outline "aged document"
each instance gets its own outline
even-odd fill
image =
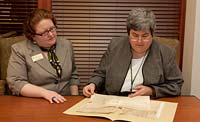
[[[86,98],[75,105],[69,109],[63,112],[66,114],[76,115],[104,117],[113,120],[121,120],[130,121],[151,122],[173,122],[173,120],[175,113],[177,105],[177,103],[166,102],[156,101],[150,100],[149,96],[141,96],[133,97],[133,98],[117,96],[107,95],[94,94],[91,98]]]

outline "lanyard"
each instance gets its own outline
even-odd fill
[[[145,54],[138,69],[134,77],[134,79],[132,75],[133,75],[132,72],[132,60],[131,63],[131,85],[130,92],[132,92],[132,87],[135,80],[139,72],[139,71],[141,68],[144,62],[144,60],[146,56]]]

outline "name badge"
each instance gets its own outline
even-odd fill
[[[31,57],[33,61],[33,62],[43,59],[43,55],[41,53],[36,55],[35,55]]]

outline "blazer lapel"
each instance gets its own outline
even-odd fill
[[[160,77],[159,75],[162,73],[162,69],[160,69],[160,68],[159,64],[160,65],[159,61],[161,61],[158,59],[162,59],[161,58],[159,54],[161,54],[156,52],[159,50],[157,44],[156,46],[154,41],[153,41],[150,48],[148,55],[145,62],[144,61],[143,70],[143,74],[145,74],[144,77],[144,85],[153,84],[154,84],[155,80],[156,82],[159,76]],[[146,80],[147,78],[148,80],[148,81]],[[158,77],[155,77],[156,76]]]
[[[117,73],[121,73],[117,75],[120,75],[122,76],[118,78],[118,84],[119,84],[118,88],[117,88],[120,93],[123,84],[126,77],[127,71],[128,73],[129,66],[131,62],[132,57],[131,48],[128,40],[125,40],[125,44],[122,51],[120,53],[121,56],[118,57],[120,57],[118,62],[120,62],[120,65],[118,65],[118,69],[120,69],[120,72]],[[124,60],[125,59],[127,60]]]
[[[68,49],[63,42],[63,40],[60,40],[63,38],[59,38],[57,39],[56,50],[56,54],[60,63],[60,64],[63,69],[64,63],[66,58],[67,50]]]
[[[129,43],[128,38],[123,38],[123,42],[122,40],[121,43],[119,47],[115,50],[115,54],[116,54],[113,60],[114,60],[114,63],[112,63],[112,68],[109,72],[109,76],[110,76],[108,79],[109,82],[112,81],[111,85],[116,87],[113,87],[111,91],[108,92],[116,91],[118,93],[110,93],[113,94],[119,94],[122,86],[124,82],[129,66],[131,62],[132,53],[131,52],[131,48]],[[120,47],[120,50],[117,50],[119,49]],[[114,84],[116,85],[112,85],[112,84]]]
[[[32,50],[30,56],[33,60],[33,56],[41,55],[44,57],[35,61],[34,62],[39,65],[40,65],[41,69],[42,68],[51,74],[55,76],[57,76],[56,71],[51,65],[48,60],[46,56],[42,53],[41,49],[35,44],[34,44],[30,41],[28,41],[27,45],[30,50]]]

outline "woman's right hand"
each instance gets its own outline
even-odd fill
[[[42,97],[49,101],[51,103],[62,103],[67,100],[64,97],[57,93],[56,92],[45,89],[39,86],[37,86],[29,83],[25,85],[21,88],[20,94],[23,96],[30,97]]]
[[[90,83],[90,84],[84,87],[83,90],[83,94],[87,97],[91,97],[92,94],[93,96],[95,89],[95,84],[94,83]]]
[[[62,103],[66,101],[66,99],[62,96],[54,91],[46,90],[45,89],[42,93],[42,96],[51,103]]]

